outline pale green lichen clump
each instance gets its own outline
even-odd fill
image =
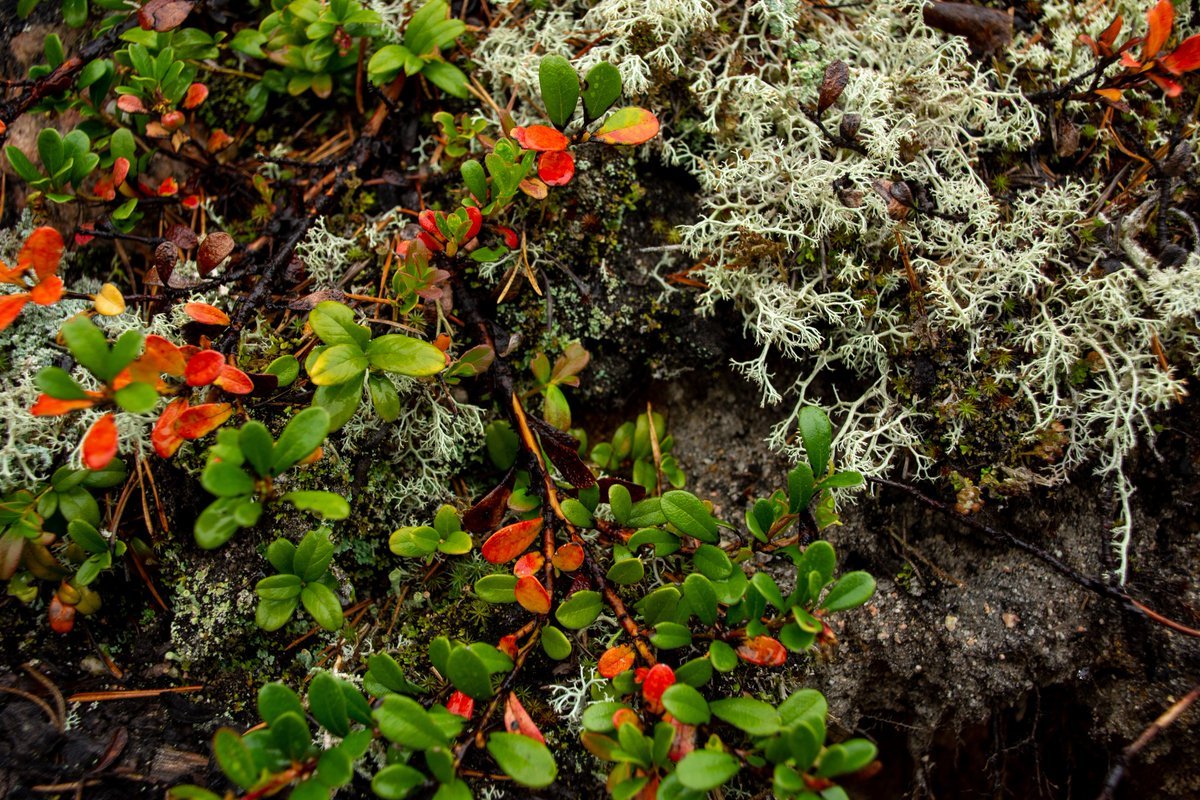
[[[535,95],[537,59],[548,51],[573,56],[573,42],[593,42],[578,62],[581,70],[602,59],[619,65],[630,98],[655,108],[665,124],[657,157],[688,170],[701,184],[702,217],[680,231],[690,257],[704,259],[702,313],[732,302],[744,317],[746,334],[759,348],[758,356],[734,365],[762,388],[762,403],[786,408],[773,432],[771,445],[794,456],[795,415],[803,405],[819,403],[836,417],[842,466],[879,476],[901,460],[916,474],[931,475],[957,456],[978,454],[977,438],[1003,443],[989,455],[1000,478],[1024,484],[1058,482],[1086,462],[1111,481],[1121,509],[1114,531],[1119,575],[1128,571],[1131,486],[1122,467],[1133,446],[1153,436],[1153,413],[1182,397],[1185,373],[1200,353],[1192,320],[1200,310],[1200,257],[1193,252],[1180,267],[1163,268],[1138,240],[1156,200],[1150,185],[1143,205],[1121,219],[1119,246],[1131,268],[1103,270],[1104,248],[1080,234],[1083,224],[1106,223],[1102,182],[1039,179],[1023,190],[997,191],[978,167],[982,159],[1029,151],[1045,134],[1046,117],[1016,85],[1021,68],[1054,70],[1041,79],[1064,80],[1093,63],[1076,39],[1081,32],[1097,33],[1118,10],[1140,22],[1143,6],[1124,2],[1089,19],[1075,3],[1049,3],[1042,24],[1052,33],[1036,41],[1021,33],[995,67],[970,59],[966,41],[934,30],[922,21],[922,3],[897,0],[826,10],[779,0],[744,3],[603,1],[590,5],[563,3],[493,30],[474,52],[496,89],[514,82],[523,97]],[[834,132],[845,114],[858,114],[860,152],[832,144],[808,115],[825,67],[837,59],[849,65],[849,85],[823,121]],[[903,181],[932,201],[935,213],[911,213],[900,223],[880,181]],[[1003,430],[978,405],[986,393],[1011,395]],[[911,358],[932,360],[945,378],[914,390]],[[1150,342],[1190,362],[1164,365]],[[1028,458],[1061,428],[1063,440]],[[906,277],[906,257],[915,276],[915,293]],[[1086,380],[1071,380],[1084,363]]]

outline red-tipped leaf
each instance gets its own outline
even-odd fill
[[[514,566],[513,571],[514,575],[520,578],[537,574],[544,564],[545,559],[541,553],[536,551],[532,551],[519,558]]]
[[[219,427],[233,414],[233,405],[226,403],[210,403],[191,407],[182,412],[178,421],[177,430],[180,437],[187,440],[193,440],[203,436]]]
[[[188,409],[188,402],[186,398],[177,398],[167,405],[161,413],[151,433],[151,442],[157,454],[163,458],[171,458],[185,440],[178,432],[180,416]]]
[[[552,563],[558,569],[564,572],[572,572],[578,569],[584,562],[584,549],[578,544],[572,542],[559,546],[552,557]]]
[[[235,367],[226,364],[221,367],[220,372],[214,383],[228,393],[238,395],[246,395],[254,392],[254,384],[247,374]]]
[[[225,362],[221,353],[213,350],[203,350],[196,354],[188,360],[184,373],[185,381],[191,386],[205,386],[213,383],[221,375]]]
[[[43,226],[32,231],[19,252],[17,259],[18,267],[22,269],[33,268],[39,282],[56,273],[63,251],[64,243],[61,235],[55,228]]]

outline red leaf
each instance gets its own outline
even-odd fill
[[[161,182],[154,193],[159,196],[173,196],[178,193],[179,188],[176,180],[172,177],[168,177]]]
[[[518,235],[512,228],[505,226],[495,226],[496,232],[500,234],[506,246],[510,249],[514,249],[518,247],[519,243]]]
[[[62,297],[63,291],[63,280],[56,275],[50,275],[32,289],[29,296],[34,303],[44,306],[52,305]]]
[[[568,184],[574,175],[574,159],[570,152],[564,151],[543,152],[538,159],[538,175],[548,186],[560,186]]]
[[[564,572],[572,572],[579,568],[583,563],[584,559],[584,552],[581,546],[573,542],[558,547],[552,557],[552,563],[558,569]]]
[[[518,649],[515,635],[506,635],[500,639],[496,648],[503,652],[511,658],[515,659],[518,653]]]
[[[656,116],[648,110],[637,107],[624,107],[613,113],[595,133],[594,138],[604,143],[618,145],[635,145],[643,143],[657,135],[661,126]]]
[[[477,236],[481,228],[483,219],[479,209],[469,205],[466,209],[467,216],[471,224],[462,240],[464,243],[469,241]]]
[[[197,302],[189,302],[184,307],[185,314],[195,321],[203,324],[224,326],[230,324],[230,319],[226,313],[210,305]]]
[[[1142,56],[1142,61],[1147,61],[1155,56],[1161,49],[1168,39],[1173,25],[1174,10],[1171,0],[1160,0],[1147,14],[1148,32],[1143,43]]]
[[[233,413],[233,405],[226,403],[210,403],[187,408],[180,416],[177,428],[177,432],[183,439],[192,440],[199,438],[216,429],[228,419]]]
[[[124,183],[130,168],[130,163],[128,159],[124,157],[119,157],[114,160],[112,172],[112,185],[119,186]]]
[[[536,551],[531,551],[520,558],[514,566],[513,573],[519,578],[534,575],[539,571],[544,564],[545,560],[541,553]]]
[[[549,594],[537,578],[532,576],[527,576],[518,579],[514,591],[518,603],[524,608],[532,613],[543,615],[549,613],[551,606],[551,599]]]
[[[50,626],[53,631],[60,634],[67,634],[73,629],[76,612],[76,607],[62,602],[56,593],[51,599],[48,609],[48,617]]]
[[[143,353],[139,360],[159,374],[164,373],[176,377],[183,376],[186,365],[186,360],[181,350],[170,341],[160,336],[153,334],[146,336]]]
[[[95,403],[94,399],[85,399],[63,400],[42,393],[31,408],[31,413],[35,416],[60,416],[76,410],[92,407]]]
[[[610,679],[632,667],[636,658],[633,649],[627,645],[619,645],[610,648],[603,653],[598,663],[598,671],[601,676]]]
[[[446,707],[448,711],[465,719],[469,720],[473,714],[474,706],[474,700],[460,691],[455,691],[447,702]]]
[[[222,353],[212,350],[204,350],[189,359],[185,368],[184,375],[186,381],[191,387],[211,385],[221,374],[225,363]]]
[[[482,546],[481,553],[486,560],[494,564],[502,564],[514,559],[528,548],[542,530],[543,521],[541,517],[523,521],[505,527],[490,536]]]
[[[119,97],[117,101],[117,107],[122,111],[132,114],[148,114],[149,112],[140,98],[136,95],[128,94],[124,94]]]
[[[539,152],[556,151],[564,151],[571,142],[565,135],[551,127],[540,125],[532,125],[524,127],[514,127],[510,132],[511,137],[519,143],[522,148]]]
[[[20,293],[0,296],[0,331],[4,330],[14,321],[26,304],[30,301],[31,297],[29,293]]]
[[[1186,39],[1171,53],[1163,58],[1159,62],[1163,68],[1175,75],[1180,75],[1200,68],[1200,33]]]
[[[418,222],[421,228],[434,239],[439,240],[443,237],[436,223],[437,213],[429,208],[420,212],[418,216]]]
[[[247,374],[235,367],[227,364],[222,367],[214,383],[225,391],[237,395],[244,395],[252,393],[254,389],[254,384]]]
[[[93,424],[85,435],[82,444],[82,461],[85,467],[92,470],[100,470],[107,466],[116,455],[119,437],[114,415],[110,412],[101,417]]]
[[[668,715],[665,719],[674,727],[676,732],[668,755],[672,762],[677,762],[695,749],[695,742],[696,726],[685,724]]]
[[[545,738],[518,699],[515,692],[510,692],[505,705],[504,718],[505,728],[508,732],[521,734],[544,744]]]
[[[188,109],[193,109],[203,103],[208,96],[209,91],[206,85],[198,82],[194,82],[189,86],[182,104],[183,108]]]
[[[749,663],[764,666],[779,666],[785,663],[787,656],[787,651],[781,643],[769,636],[759,636],[744,640],[737,650],[738,656]]]
[[[1151,72],[1146,74],[1146,77],[1164,91],[1168,97],[1178,97],[1182,91],[1182,85],[1166,77]]]
[[[664,664],[655,664],[646,674],[642,683],[642,693],[647,702],[655,713],[659,713],[661,709],[661,698],[666,689],[673,685],[676,681],[674,672],[671,667]]]
[[[1101,34],[1099,38],[1099,43],[1106,47],[1110,53],[1112,47],[1123,26],[1123,18],[1119,13],[1111,23]]]
[[[186,398],[177,398],[167,405],[161,413],[151,433],[151,442],[157,454],[163,458],[171,458],[185,440],[179,435],[178,430],[180,417],[188,408],[188,402]]]
[[[159,32],[166,32],[179,26],[186,18],[192,9],[193,0],[149,0],[138,10],[138,21],[141,28],[145,30],[153,30]]]
[[[17,257],[18,268],[24,269],[33,268],[39,281],[56,273],[62,254],[64,245],[62,237],[56,229],[48,226],[43,226],[34,230],[26,240]]]

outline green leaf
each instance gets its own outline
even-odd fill
[[[655,627],[655,632],[651,637],[651,641],[656,647],[667,650],[681,648],[691,644],[692,636],[690,629],[684,625],[668,621],[658,623]]]
[[[228,778],[243,789],[248,789],[257,781],[259,773],[250,750],[235,731],[226,727],[218,730],[213,737],[213,752],[219,766]]]
[[[335,631],[341,628],[344,619],[341,605],[333,591],[323,584],[319,583],[310,583],[305,586],[301,594],[301,601],[305,608],[318,624],[326,630]]]
[[[815,481],[812,469],[807,463],[801,462],[787,474],[788,484],[789,512],[795,514],[807,508],[815,490]]]
[[[9,162],[20,177],[27,182],[35,185],[43,179],[43,175],[21,150],[13,145],[9,145],[4,149]]]
[[[320,671],[311,681],[308,693],[309,712],[318,723],[331,732],[340,737],[350,732],[350,720],[347,709],[346,699],[341,687],[341,682],[327,671]]]
[[[588,71],[585,77],[585,87],[582,91],[586,120],[596,120],[605,113],[620,97],[622,88],[622,81],[619,69],[607,62],[599,62]]]
[[[725,673],[733,671],[738,666],[738,657],[735,650],[731,646],[724,642],[719,640],[715,640],[710,643],[709,650],[709,657],[714,667],[718,672]]]
[[[70,375],[67,371],[59,367],[53,366],[41,369],[35,377],[35,384],[39,390],[51,397],[64,400],[74,400],[87,398],[86,392]]]
[[[676,683],[666,689],[662,696],[663,706],[678,720],[686,724],[695,725],[707,724],[711,717],[708,704],[702,695],[693,687],[684,683]]]
[[[421,772],[409,766],[402,764],[393,764],[382,769],[372,778],[371,786],[376,795],[384,800],[400,800],[408,796],[413,789],[424,784],[427,779]]]
[[[347,344],[355,345],[361,349],[366,347],[370,341],[370,330],[356,323],[354,312],[346,305],[333,301],[325,301],[320,303],[310,312],[308,321],[314,332],[326,345]]]
[[[516,576],[508,573],[498,573],[483,577],[474,584],[474,591],[479,597],[486,602],[495,604],[515,602],[515,595],[514,591],[517,580]]]
[[[583,714],[581,724],[585,730],[598,733],[606,733],[615,730],[612,720],[614,715],[618,710],[629,707],[625,704],[615,701],[598,701],[588,705]]]
[[[400,401],[397,389],[387,377],[371,374],[366,381],[372,406],[379,417],[386,422],[395,421],[399,416],[401,409]]]
[[[691,493],[681,490],[672,490],[662,495],[661,502],[661,510],[669,522],[685,534],[707,543],[716,543],[718,539],[718,527],[715,520],[701,501]]]
[[[223,800],[221,796],[209,790],[193,785],[182,785],[173,787],[167,791],[167,800]],[[32,0],[35,4],[38,0]]]
[[[675,770],[681,784],[690,789],[703,792],[708,792],[722,785],[736,775],[740,768],[738,760],[728,753],[709,750],[696,750],[686,755],[678,764]]]
[[[674,614],[681,596],[681,592],[673,586],[667,586],[654,590],[635,605],[647,625],[656,625],[659,621],[671,618]]]
[[[72,519],[68,525],[68,534],[73,542],[88,552],[94,554],[108,552],[108,540],[104,538],[92,524],[82,519]]]
[[[466,74],[456,66],[444,61],[429,61],[422,67],[420,74],[446,93],[464,100],[468,94],[468,84]]]
[[[215,461],[208,464],[201,473],[201,484],[210,493],[221,498],[241,497],[251,495],[255,490],[254,480],[241,468],[225,461]]]
[[[296,549],[295,545],[286,539],[281,538],[275,540],[268,548],[266,554],[267,559],[278,572],[285,573],[293,573],[293,560]]]
[[[712,580],[724,580],[733,572],[733,565],[727,554],[719,547],[709,544],[702,544],[697,549],[693,557],[694,566],[699,573]]]
[[[438,551],[450,555],[462,555],[470,552],[473,546],[473,540],[469,534],[461,530],[455,531],[441,540],[437,546]]]
[[[263,685],[259,690],[257,697],[257,709],[261,718],[270,725],[285,713],[294,712],[301,715],[304,713],[300,698],[292,689],[279,682],[270,682]]]
[[[594,519],[588,509],[578,500],[574,498],[568,498],[562,501],[561,506],[564,515],[569,522],[577,527],[584,528],[591,528],[594,524]]]
[[[256,420],[250,420],[239,430],[238,447],[259,476],[265,477],[270,475],[271,471],[274,441],[265,425]]]
[[[273,631],[279,629],[290,620],[299,604],[299,597],[286,600],[260,600],[256,609],[255,618],[255,624],[260,628],[266,631]]]
[[[574,112],[580,96],[579,78],[574,68],[566,58],[556,55],[547,55],[542,58],[539,64],[539,84],[542,100],[551,121],[557,128],[562,129],[568,124]]]
[[[640,582],[645,574],[645,567],[640,558],[628,558],[614,562],[606,574],[608,580],[619,585],[630,585]]]
[[[83,366],[102,380],[107,382],[112,378],[108,374],[108,363],[109,349],[104,335],[97,326],[84,316],[77,316],[68,321],[62,328],[62,338],[75,359]]]
[[[778,710],[783,724],[789,726],[803,718],[814,717],[824,721],[828,710],[827,702],[821,692],[813,689],[802,689],[793,693],[779,706]]]
[[[354,414],[361,403],[362,397],[362,386],[358,383],[353,381],[331,386],[319,386],[314,394],[313,404],[327,411],[330,418],[330,431],[336,430],[346,423]]]
[[[751,578],[750,582],[759,593],[769,602],[782,612],[787,609],[782,594],[773,578],[768,574],[764,572],[756,572]]]
[[[876,583],[873,577],[864,571],[855,571],[843,575],[833,586],[826,595],[819,608],[833,612],[851,609],[862,605],[868,601],[875,591]]]
[[[311,531],[305,535],[296,549],[292,559],[292,571],[306,582],[316,581],[326,573],[332,558],[334,548],[327,530],[322,530]]]
[[[845,742],[828,747],[820,757],[816,773],[817,777],[834,777],[855,772],[870,764],[875,758],[877,754],[877,747],[872,743],[863,739],[852,739]]]
[[[309,368],[310,379],[316,386],[325,386],[354,381],[361,378],[368,366],[368,358],[356,344],[338,344],[325,347]]]
[[[709,707],[715,716],[752,736],[768,736],[778,731],[780,727],[780,716],[774,707],[763,701],[747,697],[733,697],[713,701]]]
[[[327,787],[334,788],[348,784],[354,777],[353,761],[349,754],[340,746],[325,751],[319,758],[315,775],[316,781]],[[288,798],[291,800],[295,797],[294,793]]]
[[[507,471],[515,462],[519,449],[519,438],[508,423],[503,421],[494,421],[488,425],[485,431],[485,443],[489,458],[498,470]]]
[[[549,750],[543,743],[521,734],[513,733],[493,733],[488,738],[487,749],[503,771],[517,783],[530,788],[543,788],[553,783],[557,775],[557,766]]]
[[[275,718],[269,725],[269,731],[275,744],[292,760],[300,760],[307,756],[312,746],[312,736],[304,712],[288,711]]]
[[[273,449],[273,458],[272,473],[278,475],[309,455],[321,445],[330,429],[330,414],[322,408],[310,407],[300,412],[290,421],[281,434]]]
[[[572,648],[571,642],[563,632],[554,626],[547,626],[542,630],[541,641],[543,649],[547,656],[554,660],[563,660],[570,656]]]
[[[394,692],[411,693],[421,689],[405,678],[402,670],[393,657],[385,653],[377,653],[368,657],[367,662],[369,677],[385,689]]]
[[[467,159],[460,166],[460,171],[467,188],[480,204],[487,203],[489,194],[485,171],[483,166],[477,159]]]
[[[411,698],[396,693],[385,696],[382,703],[373,713],[376,724],[387,739],[403,747],[415,750],[424,750],[437,746],[445,746],[446,739],[441,730],[422,706]]]
[[[798,416],[798,423],[801,437],[808,460],[814,475],[818,478],[826,474],[829,465],[832,437],[832,428],[828,416],[822,409],[812,406],[803,407]]]
[[[371,367],[388,372],[413,376],[430,376],[442,371],[446,364],[445,354],[432,344],[401,334],[390,334],[374,338],[364,350]]]
[[[563,627],[574,630],[587,628],[599,615],[602,608],[602,599],[600,593],[592,590],[582,590],[574,593],[558,606],[555,612],[556,619]]]
[[[846,488],[859,486],[863,484],[864,479],[860,472],[848,471],[837,471],[820,482],[820,488]]]
[[[480,656],[467,647],[458,647],[451,652],[447,662],[447,677],[456,688],[474,699],[487,699],[493,696],[494,692],[491,685],[489,671]]]
[[[299,576],[292,574],[281,574],[263,578],[256,584],[255,591],[258,596],[265,600],[277,601],[295,598],[301,594],[302,588],[302,582]]]
[[[430,526],[411,526],[396,530],[389,538],[389,547],[392,552],[403,557],[415,558],[428,556],[436,552],[441,541],[440,535]]]
[[[278,387],[283,388],[294,382],[299,375],[300,367],[299,361],[291,354],[280,356],[267,365],[265,372],[276,376]]]
[[[64,21],[70,26],[76,28],[82,27],[86,23],[88,16],[88,5],[87,0],[62,0],[62,8]]]
[[[65,157],[64,142],[58,131],[52,128],[43,128],[36,137],[36,145],[40,161],[49,174],[53,175],[59,171],[63,164]]]
[[[311,490],[288,492],[279,499],[289,502],[298,509],[312,512],[324,519],[333,520],[346,519],[351,511],[348,502],[341,496],[331,492]]]
[[[608,497],[614,519],[621,525],[625,525],[630,515],[632,508],[631,496],[628,489],[624,486],[620,484],[614,484],[609,487]]]
[[[693,573],[688,575],[683,584],[684,595],[692,610],[704,625],[709,626],[715,624],[719,611],[717,594],[712,582],[702,574]]]

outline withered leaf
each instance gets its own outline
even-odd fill
[[[270,394],[278,389],[279,379],[277,375],[266,373],[246,373],[253,385],[251,396],[260,396]]]
[[[296,311],[310,311],[315,308],[317,304],[326,301],[335,301],[340,302],[344,300],[345,296],[341,290],[335,289],[324,289],[310,293],[288,303],[288,309]]]
[[[512,491],[512,487],[516,473],[515,467],[510,469],[504,480],[463,514],[462,521],[465,530],[474,533],[482,533],[494,530],[499,524],[507,508],[507,503]]]
[[[923,18],[926,24],[950,34],[965,37],[973,55],[979,57],[989,57],[1007,48],[1012,41],[1013,29],[1013,16],[1008,12],[967,3],[945,2],[930,2],[923,6]]]
[[[175,224],[167,230],[165,238],[172,242],[182,250],[188,250],[196,246],[198,239],[196,234],[191,227],[183,224]]]
[[[197,264],[201,276],[206,276],[216,269],[232,252],[235,246],[235,242],[229,234],[222,232],[215,232],[208,235],[200,245],[197,255]]]
[[[189,16],[194,4],[194,0],[149,0],[138,10],[138,21],[141,28],[145,30],[153,30],[157,32],[167,32],[177,27]]]
[[[546,453],[565,479],[576,488],[586,488],[596,485],[596,478],[578,454],[579,442],[572,436],[555,428],[543,420],[530,414],[527,418],[530,428],[537,434]]]
[[[615,485],[620,485],[625,487],[628,491],[633,502],[637,502],[644,498],[646,494],[646,489],[642,486],[626,479],[610,477],[605,477],[598,480],[601,502],[609,502],[608,495],[610,488]]]
[[[849,73],[848,67],[843,61],[837,60],[827,66],[819,89],[817,110],[818,114],[822,113],[836,102],[848,83]]]
[[[168,241],[159,243],[154,252],[153,265],[157,276],[160,281],[164,279],[169,282],[178,259],[178,251],[174,243]]]

